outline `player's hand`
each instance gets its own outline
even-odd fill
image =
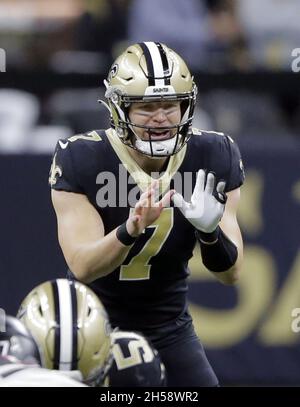
[[[205,186],[205,170],[199,170],[197,176],[196,184],[192,195],[190,203],[186,202],[180,194],[178,193],[173,194],[172,199],[175,205],[196,229],[206,233],[210,233],[214,231],[218,225],[224,212],[227,197],[224,192],[225,182],[221,181],[218,183],[215,191],[215,177],[213,173],[208,173],[206,184]]]
[[[136,204],[133,212],[126,222],[126,226],[128,233],[132,236],[138,236],[143,232],[145,228],[152,224],[160,215],[164,207],[170,206],[171,197],[176,192],[173,190],[168,191],[162,198],[160,201],[156,202],[155,199],[158,193],[159,182],[156,179],[151,185],[141,196],[139,200]]]

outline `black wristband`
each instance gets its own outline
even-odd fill
[[[206,244],[213,244],[217,242],[219,235],[220,231],[220,227],[218,225],[217,228],[212,232],[208,233],[197,230],[196,231],[195,233],[197,238],[199,241],[200,242]]]
[[[203,232],[196,231],[196,236],[200,243],[200,246],[203,264],[212,272],[223,272],[227,270],[232,267],[235,263],[237,259],[238,255],[238,251],[236,246],[224,233],[221,228],[217,227],[216,231],[212,232],[213,234],[217,231],[218,234],[213,236],[206,236],[211,234],[203,234]],[[209,241],[204,239],[215,237],[215,240]]]
[[[127,246],[129,246],[133,244],[136,241],[137,237],[134,237],[129,234],[126,227],[126,222],[125,222],[120,226],[118,227],[116,231],[116,235],[119,241],[123,244]]]

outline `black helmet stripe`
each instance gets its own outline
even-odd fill
[[[59,298],[58,289],[56,281],[51,282],[53,294],[54,308],[54,314],[55,320],[57,324],[55,328],[54,347],[54,354],[53,369],[59,370],[60,350],[60,321],[59,302]]]
[[[139,44],[141,47],[145,56],[148,74],[149,87],[150,86],[155,86],[154,69],[153,62],[150,51],[149,50],[145,43],[141,42],[143,43],[139,43]]]
[[[170,84],[170,79],[166,76],[170,74],[169,73],[169,68],[167,58],[164,50],[160,43],[150,42],[142,42],[144,43],[139,43],[144,53],[147,65],[149,86],[164,86]]]
[[[59,279],[52,282],[55,312],[55,317],[58,325],[55,330],[55,345],[54,354],[55,356],[54,369],[65,370],[75,370],[77,367],[77,306],[76,293],[74,283],[63,279]]]
[[[71,293],[71,304],[72,308],[73,324],[72,323],[73,331],[73,340],[72,359],[72,363],[71,370],[77,370],[78,368],[78,356],[77,358],[78,351],[77,353],[78,345],[77,324],[77,316],[78,318],[77,311],[77,299],[75,285],[74,281],[71,282],[69,281]]]
[[[161,44],[157,42],[156,44],[159,50],[162,61],[164,74],[165,80],[165,85],[170,85],[170,70],[168,61],[165,50],[164,49]]]

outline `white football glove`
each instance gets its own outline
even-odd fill
[[[215,177],[213,173],[208,173],[206,185],[205,184],[205,171],[202,169],[198,171],[196,183],[191,199],[191,203],[186,202],[180,193],[175,193],[172,197],[174,204],[197,230],[207,233],[213,232],[217,227],[221,219],[224,212],[226,200],[226,196],[224,192],[225,182],[221,181],[217,184],[215,196],[214,193]]]

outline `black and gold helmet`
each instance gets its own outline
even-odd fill
[[[110,335],[111,329],[106,311],[97,296],[92,290],[81,283],[64,279],[58,279],[41,284],[33,289],[22,302],[17,316],[24,324],[30,332],[39,346],[42,356],[42,366],[49,369],[64,370],[80,370],[85,383],[91,385],[102,385],[104,377],[111,364],[111,342]]]
[[[116,59],[109,72],[107,80],[105,81],[106,91],[105,95],[108,101],[112,125],[122,142],[144,154],[153,157],[165,157],[177,153],[185,144],[191,135],[191,128],[196,100],[197,88],[186,64],[180,56],[165,45],[157,42],[144,42],[130,46]],[[159,130],[171,131],[170,138],[159,141],[149,140],[141,140],[133,129],[136,127],[143,128],[150,133],[158,128],[138,125],[131,122],[129,118],[129,108],[132,103],[144,103],[158,101],[180,101],[181,115],[181,121],[177,125],[161,128]]]

